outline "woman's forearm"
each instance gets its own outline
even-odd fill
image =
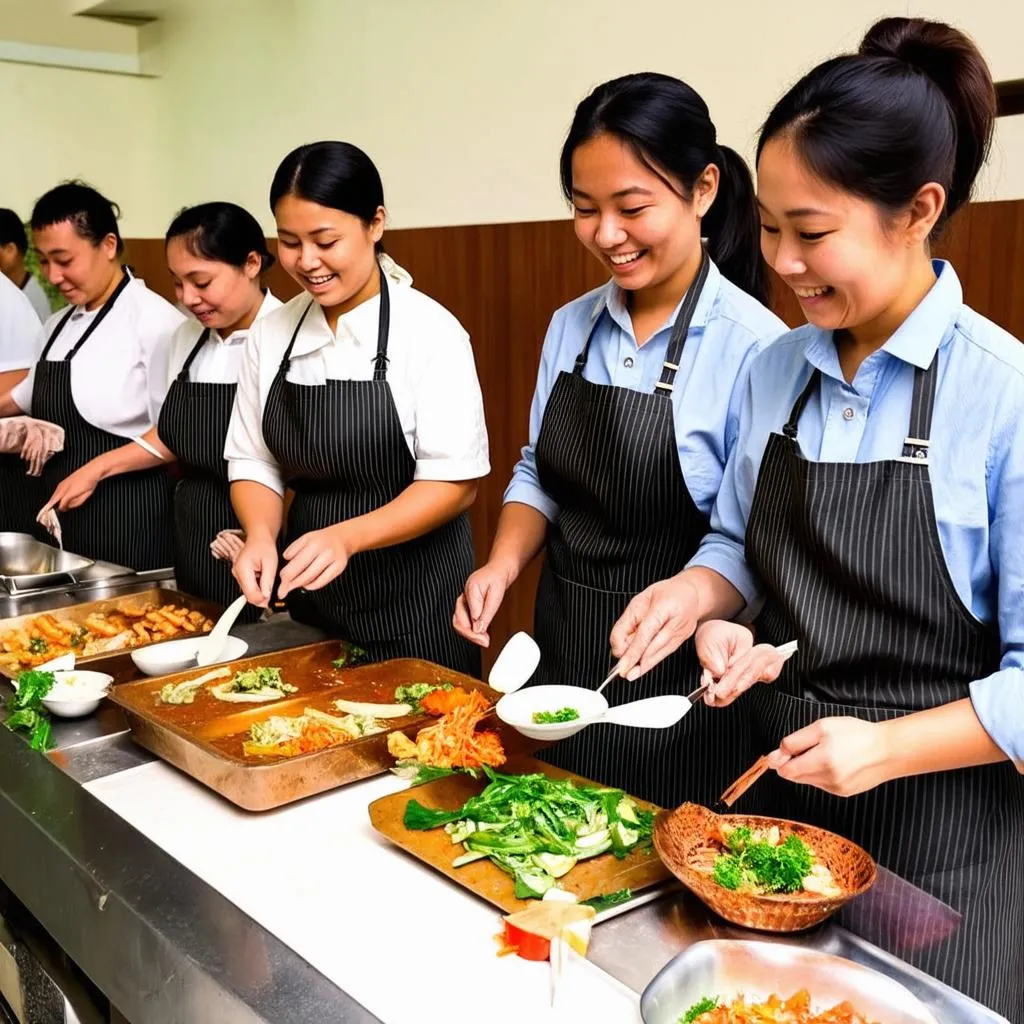
[[[245,480],[232,482],[230,489],[231,502],[236,515],[248,539],[269,539],[275,542],[280,532],[283,520],[283,498],[272,489],[254,481]]]
[[[500,514],[495,537],[488,559],[488,563],[500,566],[507,572],[509,583],[514,581],[543,548],[549,523],[546,517],[531,505],[515,501],[505,504]]]

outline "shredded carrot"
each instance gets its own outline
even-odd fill
[[[421,730],[416,739],[417,757],[422,764],[446,768],[480,768],[485,764],[495,768],[505,762],[505,754],[498,735],[492,732],[475,733],[476,726],[491,710],[488,702],[480,693],[475,691],[467,695],[467,701],[444,715],[438,722]]]
[[[421,706],[428,714],[440,717],[459,707],[466,705],[470,702],[470,694],[462,688],[454,688],[450,690],[437,689],[427,694],[420,702]]]

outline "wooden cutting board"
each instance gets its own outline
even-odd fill
[[[463,852],[462,844],[453,844],[443,827],[427,831],[410,831],[403,826],[403,819],[407,802],[413,798],[427,808],[454,810],[486,788],[487,778],[475,780],[462,774],[441,779],[378,799],[368,807],[372,825],[393,843],[472,892],[509,913],[523,909],[533,902],[515,898],[513,878],[485,858],[458,868],[452,868],[452,861]],[[636,892],[664,882],[672,877],[651,846],[650,850],[635,850],[623,860],[618,860],[610,853],[581,862],[559,881],[560,887],[576,894],[580,901],[628,888]],[[506,774],[524,774],[541,772],[553,778],[569,778],[578,784],[594,784],[575,775],[529,757],[512,757],[499,771]],[[658,807],[638,800],[638,806],[656,812]]]

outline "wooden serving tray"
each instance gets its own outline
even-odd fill
[[[280,668],[284,681],[299,688],[297,693],[263,704],[231,704],[216,699],[202,687],[191,705],[167,705],[158,700],[161,687],[197,677],[210,669],[194,669],[173,675],[123,684],[111,691],[110,699],[124,710],[134,741],[244,809],[260,812],[387,771],[395,763],[387,748],[388,732],[401,731],[412,737],[437,718],[422,715],[386,720],[387,731],[312,753],[289,757],[247,757],[241,748],[253,724],[275,715],[299,715],[306,706],[337,715],[332,702],[339,698],[375,703],[394,703],[395,687],[417,682],[452,683],[464,689],[481,691],[492,705],[499,695],[480,681],[426,661],[407,658],[337,670],[331,665],[344,646],[339,641],[326,641],[210,667],[236,671],[263,666]]]
[[[477,860],[459,868],[452,868],[452,861],[463,852],[463,847],[454,844],[442,827],[427,831],[410,831],[403,826],[406,804],[414,798],[427,808],[454,810],[486,788],[487,778],[473,779],[466,775],[455,775],[380,798],[369,806],[372,825],[393,843],[475,894],[509,913],[523,909],[535,901],[517,899],[514,895],[514,880],[488,859]],[[609,853],[580,862],[558,882],[559,886],[583,900],[629,888],[635,892],[660,884],[673,877],[653,850],[633,850],[625,859],[619,860]],[[541,772],[555,779],[568,778],[580,785],[598,785],[573,774],[526,756],[516,756],[498,770],[504,774],[529,774]],[[658,807],[637,799],[638,806],[657,813]]]

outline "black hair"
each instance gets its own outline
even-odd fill
[[[182,209],[172,221],[165,234],[165,246],[174,238],[182,238],[188,251],[195,256],[228,264],[239,269],[244,267],[251,253],[257,253],[261,259],[261,273],[269,270],[276,260],[268,248],[262,229],[253,215],[239,205],[230,202],[214,201]]]
[[[27,237],[23,223],[15,212],[8,208],[0,208],[0,246],[13,243],[22,257],[26,254],[28,247]]]
[[[68,220],[79,236],[98,246],[108,234],[116,236],[118,256],[123,252],[123,243],[117,221],[120,215],[120,208],[95,189],[81,181],[70,181],[61,184],[50,190],[36,201],[31,218],[31,226],[34,231]]]
[[[915,18],[894,17],[881,20],[869,29],[856,53],[834,58],[819,65],[798,81],[774,107],[760,132],[758,159],[767,142],[779,135],[787,137],[809,169],[822,180],[894,212],[906,208],[923,185],[935,181],[946,190],[946,206],[936,228],[968,201],[990,146],[996,112],[995,90],[987,64],[974,43],[965,34],[946,24]]]
[[[579,104],[560,156],[560,181],[567,200],[572,201],[572,156],[579,146],[601,134],[609,134],[628,145],[639,161],[689,202],[695,182],[710,163],[718,166],[720,179],[717,196],[702,221],[701,232],[707,238],[709,254],[729,280],[763,303],[768,302],[769,285],[759,245],[760,223],[751,174],[744,160],[734,150],[718,144],[716,130],[704,100],[695,90],[677,78],[657,73],[636,73],[601,84]]]
[[[368,155],[356,146],[342,141],[322,141],[301,146],[287,155],[275,173],[270,191],[270,205],[272,213],[282,196],[291,195],[356,216],[368,226],[384,202],[383,186],[378,170]],[[374,247],[378,254],[385,250],[379,240]]]

